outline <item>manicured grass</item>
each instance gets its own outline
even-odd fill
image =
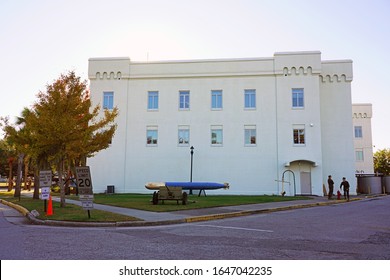
[[[69,221],[92,222],[105,222],[128,221],[134,221],[139,219],[133,217],[121,215],[109,212],[94,209],[90,211],[90,219],[88,216],[88,212],[81,207],[73,204],[67,203],[66,207],[62,208],[58,202],[53,201],[53,215],[47,216],[44,211],[44,201],[42,200],[33,199],[28,197],[15,198],[13,197],[14,193],[12,192],[0,192],[0,198],[16,204],[20,205],[30,211],[34,210],[38,211],[40,215],[36,218],[44,220],[56,220]]]
[[[233,195],[209,195],[207,196],[189,195],[187,205],[182,205],[179,201],[178,205],[176,201],[164,201],[163,205],[160,201],[158,205],[153,205],[151,201],[152,197],[152,194],[112,194],[108,195],[104,194],[94,194],[94,202],[98,204],[103,204],[127,208],[131,208],[149,211],[160,212],[205,208],[236,205],[249,204],[263,203],[285,201],[311,199],[307,197],[295,197],[269,196],[263,195],[255,196]]]
[[[176,201],[165,201],[157,205],[153,205],[152,201],[152,193],[150,194],[94,194],[94,204],[103,204],[126,208],[158,212],[163,212],[184,210],[236,205],[251,204],[310,199],[309,197],[290,197],[261,195],[257,196],[233,195],[217,195],[199,196],[196,194],[188,196],[188,205],[182,205],[180,201],[178,205]],[[13,197],[13,192],[0,192],[0,198],[21,205],[30,211],[37,210],[41,215],[37,218],[55,220],[78,221],[104,222],[123,221],[128,221],[137,220],[135,218],[98,210],[90,210],[91,218],[88,218],[88,212],[81,207],[67,202],[66,208],[61,208],[58,202],[53,201],[53,209],[54,215],[48,217],[44,212],[44,201],[21,196],[21,199]],[[78,196],[74,195],[70,195],[65,198],[70,199],[78,200]],[[52,194],[58,197],[58,194]]]

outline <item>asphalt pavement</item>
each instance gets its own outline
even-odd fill
[[[31,223],[36,224],[59,226],[97,226],[101,227],[110,226],[146,226],[183,223],[187,223],[227,218],[264,213],[274,211],[282,211],[303,208],[323,206],[331,204],[342,203],[353,203],[354,201],[364,199],[373,196],[360,195],[356,196],[352,196],[349,202],[343,199],[339,200],[335,199],[330,200],[326,197],[312,196],[307,200],[298,200],[278,202],[218,207],[197,209],[176,211],[172,212],[155,212],[98,204],[94,204],[94,209],[135,217],[140,221],[116,222],[78,222],[60,221],[44,220],[38,219],[31,213],[21,207],[3,200],[1,202],[19,211],[21,215],[26,217]],[[66,199],[66,202],[82,206],[81,202],[76,200]],[[23,190],[22,195],[29,196],[33,193],[24,191]],[[53,197],[53,201],[59,201],[59,197]]]

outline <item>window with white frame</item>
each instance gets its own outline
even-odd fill
[[[294,145],[302,145],[306,144],[305,133],[305,129],[304,125],[294,125],[293,128],[293,141]]]
[[[179,109],[184,110],[188,110],[190,107],[190,91],[179,91]]]
[[[292,107],[295,108],[304,108],[304,89],[302,88],[293,88],[292,91]]]
[[[179,126],[178,131],[178,145],[181,146],[188,146],[189,144],[190,138],[189,140],[190,134],[190,130],[188,126]]]
[[[146,136],[146,144],[149,146],[156,146],[158,142],[158,127],[156,126],[149,126],[147,127]]]
[[[245,146],[255,146],[257,142],[256,138],[256,126],[245,126],[244,131],[245,142]]]
[[[256,90],[254,89],[248,89],[244,90],[244,103],[245,109],[255,109],[256,107]]]
[[[355,152],[356,161],[364,161],[364,156],[363,149],[357,149]]]
[[[112,92],[103,92],[103,109],[105,109],[112,110],[114,106],[114,93]]]
[[[212,126],[211,129],[211,145],[214,146],[221,146],[223,143],[223,130],[222,126]]]
[[[354,129],[355,138],[361,138],[363,137],[362,133],[363,135],[362,130],[362,126],[355,126]]]
[[[221,109],[222,109],[222,90],[212,90],[211,93],[211,108],[216,110]]]
[[[148,105],[147,109],[150,110],[158,110],[159,106],[159,92],[157,91],[149,91],[148,94]]]

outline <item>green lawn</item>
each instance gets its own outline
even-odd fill
[[[126,216],[104,211],[94,209],[90,211],[90,219],[88,216],[88,212],[81,207],[73,204],[67,203],[66,207],[62,208],[58,202],[53,201],[53,216],[46,216],[44,209],[44,201],[30,198],[26,197],[16,198],[13,197],[13,192],[0,192],[0,198],[16,204],[20,205],[30,211],[34,210],[38,211],[40,215],[39,215],[38,219],[47,220],[77,221],[84,222],[105,222],[128,221],[134,221],[139,219],[134,217]]]
[[[176,211],[183,210],[215,207],[248,204],[276,202],[294,200],[298,200],[311,199],[307,197],[268,196],[266,195],[251,196],[239,195],[211,195],[207,196],[189,195],[187,205],[177,204],[176,201],[165,201],[163,205],[160,201],[158,205],[153,205],[152,201],[152,193],[150,194],[94,194],[94,204],[103,204],[127,208],[158,212]],[[53,201],[53,210],[54,214],[51,216],[46,216],[44,209],[44,201],[25,197],[17,198],[13,198],[13,192],[0,192],[0,198],[20,205],[29,210],[37,210],[41,215],[37,218],[44,219],[55,220],[78,221],[108,222],[119,221],[132,221],[137,219],[135,218],[93,209],[90,212],[92,217],[88,219],[88,212],[81,207],[67,202],[66,208],[61,208],[58,202]],[[75,195],[70,195],[65,198],[77,200],[79,198]],[[57,197],[58,194],[51,193]]]
[[[160,201],[158,205],[153,205],[151,201],[152,197],[152,194],[112,194],[108,195],[104,194],[94,194],[94,203],[110,205],[127,208],[131,208],[150,211],[161,212],[204,208],[249,204],[274,202],[294,200],[298,200],[311,199],[307,197],[295,197],[269,196],[263,195],[255,196],[233,195],[211,195],[207,196],[189,195],[188,201],[188,205],[181,205],[181,203],[178,205],[176,201],[165,201],[163,205]]]

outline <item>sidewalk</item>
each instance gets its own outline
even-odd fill
[[[306,200],[291,201],[268,203],[254,204],[230,206],[184,210],[169,212],[155,212],[132,209],[99,204],[94,204],[94,209],[96,209],[134,217],[138,218],[146,222],[151,222],[172,221],[184,219],[187,221],[206,220],[238,216],[254,214],[257,212],[274,211],[278,210],[278,211],[296,208],[300,208],[318,206],[324,203],[339,203],[344,201],[329,200],[323,197],[311,197],[314,199]],[[67,199],[67,203],[75,204],[81,206],[81,202],[75,200]],[[54,200],[59,201],[58,196]]]
[[[212,220],[236,217],[263,213],[295,209],[329,205],[348,202],[345,200],[329,200],[325,197],[312,196],[310,200],[299,200],[280,202],[267,203],[243,205],[220,207],[185,210],[170,212],[155,212],[132,209],[99,204],[94,204],[94,209],[130,216],[140,219],[142,221],[116,222],[74,222],[62,221],[42,220],[38,219],[24,208],[11,203],[7,203],[3,201],[3,203],[19,211],[22,215],[26,216],[29,221],[34,224],[61,226],[86,227],[110,227],[114,226],[118,227],[143,226],[151,226],[195,222]],[[350,201],[355,201],[373,197],[373,196],[360,195],[351,197]],[[67,203],[75,204],[81,206],[81,202],[70,199],[66,199]],[[28,196],[32,196],[32,192],[22,192],[22,195]],[[60,201],[60,197],[53,197],[53,200]]]

